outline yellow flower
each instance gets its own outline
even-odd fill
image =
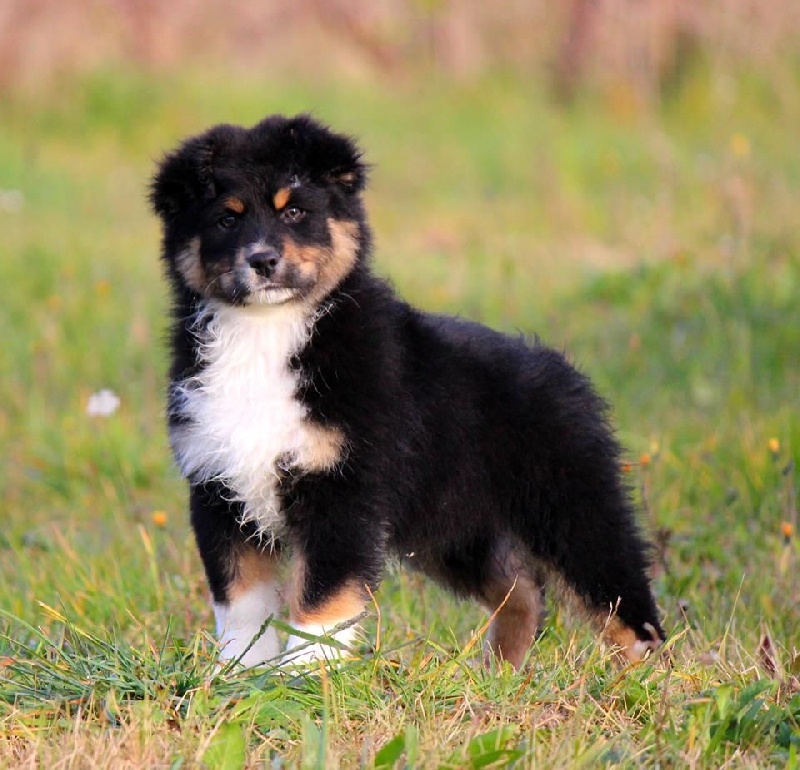
[[[780,451],[780,443],[778,438],[773,437],[769,439],[768,444],[769,451],[774,455],[777,455]]]
[[[154,525],[158,527],[162,527],[166,526],[168,518],[166,512],[161,510],[151,512],[151,520]]]
[[[737,157],[746,157],[750,155],[751,151],[751,146],[750,141],[747,137],[740,133],[736,133],[731,136],[729,144],[731,152]]]

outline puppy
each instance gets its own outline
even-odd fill
[[[172,292],[171,365],[168,405],[169,434],[175,458],[189,485],[191,520],[213,600],[221,658],[255,666],[281,654],[276,633],[265,622],[288,601],[290,625],[300,633],[287,639],[296,663],[336,655],[352,643],[353,629],[342,625],[362,614],[390,553],[494,614],[486,644],[491,652],[519,668],[539,630],[544,610],[544,582],[553,575],[576,596],[609,640],[636,661],[664,637],[646,574],[646,553],[620,473],[620,451],[606,418],[607,407],[586,379],[556,351],[460,319],[420,312],[404,302],[370,268],[371,236],[362,201],[367,171],[354,142],[303,116],[270,116],[250,129],[222,124],[186,141],[163,160],[152,183],[151,202],[163,223],[163,261]],[[286,587],[279,586],[279,561],[289,563]],[[328,637],[309,646],[307,635]]]

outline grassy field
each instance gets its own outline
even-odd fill
[[[800,156],[795,148],[800,99],[779,98],[755,76],[721,76],[698,71],[655,110],[641,110],[625,91],[589,97],[568,109],[553,106],[531,83],[501,77],[466,87],[430,80],[388,88],[342,84],[290,87],[213,75],[159,80],[115,72],[45,94],[3,98],[0,108],[0,511],[0,767],[475,767],[512,765],[519,767],[800,767],[800,556],[796,508],[800,446]],[[623,670],[589,632],[555,607],[525,671],[485,670],[479,665],[483,616],[411,575],[390,571],[364,624],[367,641],[352,662],[307,676],[268,671],[215,678],[211,611],[184,509],[186,492],[170,459],[163,422],[165,293],[157,262],[158,230],[144,199],[154,160],[182,136],[215,122],[253,122],[270,111],[309,111],[360,138],[374,167],[369,203],[376,232],[378,270],[421,307],[462,314],[508,330],[523,330],[567,350],[613,404],[644,526],[657,545],[653,582],[671,640],[672,666],[660,660]],[[105,387],[117,393],[121,407],[108,418],[87,415],[88,397]]]

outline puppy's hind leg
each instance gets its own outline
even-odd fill
[[[536,556],[549,564],[582,603],[606,640],[619,647],[625,658],[632,662],[638,661],[661,644],[664,635],[647,574],[646,547],[634,523],[632,511],[623,491],[611,489],[588,500],[577,494],[560,498],[560,511],[550,517],[552,529],[544,539],[539,532]],[[544,542],[547,550],[541,549]]]
[[[483,661],[488,665],[491,655],[507,661],[516,669],[520,668],[533,642],[540,633],[545,614],[545,602],[544,575],[526,564],[510,541],[504,538],[494,544],[490,552],[485,576],[480,587],[480,601],[493,616],[486,642]]]
[[[515,668],[520,668],[532,643],[539,633],[544,614],[544,587],[539,575],[526,562],[510,536],[485,533],[467,541],[450,544],[443,548],[416,554],[416,565],[425,571],[430,577],[459,595],[476,599],[493,616],[486,641],[484,660],[488,664],[492,655],[509,662]]]

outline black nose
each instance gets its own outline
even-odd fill
[[[261,275],[265,277],[271,275],[280,260],[280,254],[274,249],[267,249],[265,250],[256,252],[250,255],[247,259],[248,264]]]

